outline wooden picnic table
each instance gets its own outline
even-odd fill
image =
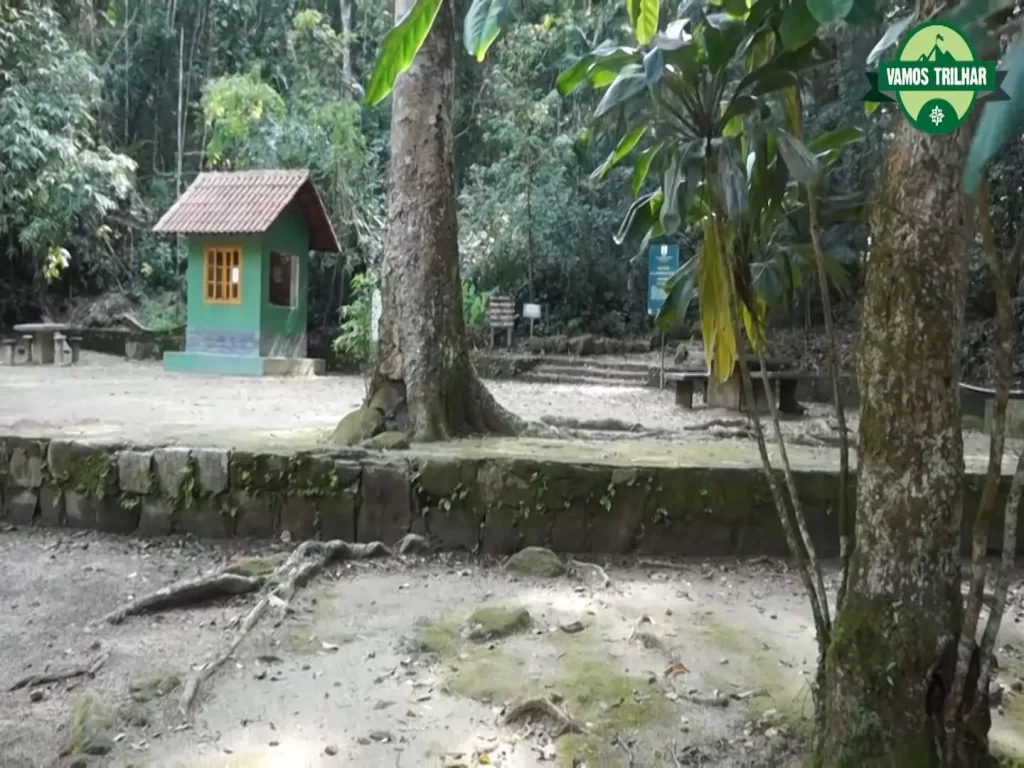
[[[68,326],[56,323],[28,323],[14,326],[16,332],[32,336],[31,349],[31,362],[41,364],[53,364],[55,360],[55,334],[62,333],[67,330]]]

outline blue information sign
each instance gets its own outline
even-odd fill
[[[648,299],[648,313],[652,315],[657,314],[665,302],[666,296],[664,289],[664,283],[679,269],[679,245],[650,245],[649,252]]]

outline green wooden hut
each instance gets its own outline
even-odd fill
[[[312,375],[323,372],[324,361],[307,358],[307,299],[310,251],[339,252],[338,242],[321,199],[306,170],[272,170],[202,173],[153,228],[155,232],[188,236],[186,350],[164,354],[164,368],[170,371],[240,375]]]

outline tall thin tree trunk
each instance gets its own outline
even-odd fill
[[[342,39],[342,70],[346,85],[351,85],[352,79],[352,66],[351,49],[352,45],[351,36],[351,29],[352,15],[351,0],[339,0],[339,7],[340,23]]]
[[[444,3],[424,44],[409,69],[398,79],[394,88],[391,133],[391,165],[387,236],[382,271],[382,314],[377,364],[368,404],[384,412],[387,427],[409,432],[416,441],[440,440],[459,435],[487,432],[513,432],[520,422],[499,406],[475,375],[470,361],[462,305],[452,151],[452,110],[454,83],[454,12],[452,3]],[[395,20],[401,19],[413,6],[416,0],[395,0]]]
[[[861,406],[857,500],[857,545],[851,562],[846,600],[836,619],[827,664],[826,725],[820,762],[830,766],[932,766],[941,759],[943,703],[951,684],[962,611],[959,562],[963,480],[963,452],[958,394],[960,340],[965,302],[967,214],[960,178],[970,136],[967,128],[947,138],[924,135],[901,118],[887,158],[872,230],[874,243],[868,263],[859,364]],[[918,14],[927,16],[935,2],[920,0]]]

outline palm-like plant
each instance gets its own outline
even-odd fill
[[[585,83],[605,90],[594,117],[621,139],[596,173],[599,177],[637,151],[632,184],[635,198],[616,239],[640,238],[644,248],[652,239],[670,237],[683,225],[691,222],[702,234],[695,256],[683,265],[667,285],[668,298],[657,320],[662,327],[673,325],[697,298],[705,347],[713,371],[724,380],[735,368],[738,344],[732,317],[742,317],[750,343],[757,347],[771,281],[781,288],[793,285],[796,267],[810,256],[810,225],[801,183],[817,184],[823,169],[836,160],[843,146],[861,138],[860,130],[847,127],[822,136],[807,146],[801,141],[802,117],[798,93],[802,72],[828,61],[828,54],[810,32],[798,33],[785,24],[793,7],[777,0],[760,0],[748,9],[745,0],[709,14],[702,3],[691,3],[661,31],[652,31],[641,15],[634,16],[637,44],[629,47],[605,42],[564,72],[556,84],[564,95]],[[828,262],[834,282],[843,285],[835,258]],[[856,213],[860,203],[848,201],[835,212]]]

